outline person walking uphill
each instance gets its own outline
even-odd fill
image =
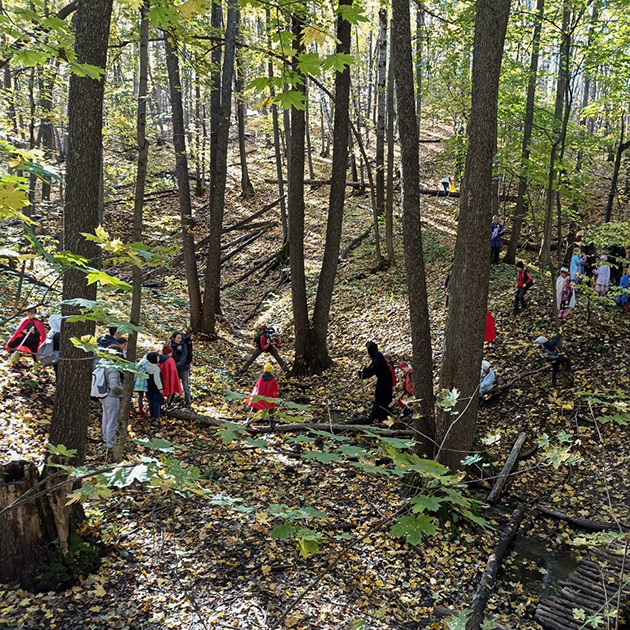
[[[237,373],[244,374],[258,356],[264,352],[271,354],[284,372],[289,373],[289,368],[278,352],[281,347],[281,343],[279,335],[273,327],[264,325],[258,328],[254,336],[254,343],[255,349]]]
[[[491,263],[494,265],[499,265],[499,257],[502,246],[502,237],[504,233],[504,228],[500,221],[499,216],[495,215],[494,214],[491,225]]]
[[[371,360],[371,364],[367,367],[363,368],[359,373],[360,380],[376,376],[377,380],[375,392],[375,397],[372,409],[365,423],[370,424],[376,421],[384,420],[390,415],[389,406],[391,404],[393,395],[393,388],[391,372],[383,354],[379,351],[376,343],[370,341],[366,344],[366,348]],[[356,423],[356,420],[351,422]]]
[[[170,345],[172,349],[172,358],[176,365],[177,371],[184,393],[185,409],[191,409],[192,398],[190,386],[190,368],[192,361],[192,343],[189,336],[177,331],[171,337]]]
[[[552,364],[552,386],[557,386],[557,374],[561,365],[565,365],[565,377],[570,378],[573,376],[571,370],[571,361],[568,357],[559,352],[558,347],[561,341],[562,335],[559,333],[549,340],[543,336],[538,337],[534,343],[539,345],[544,358]]]
[[[533,281],[530,273],[523,263],[519,261],[515,265],[517,272],[517,277],[515,298],[514,311],[514,315],[516,315],[527,307],[525,300],[525,296],[527,292],[533,285]]]

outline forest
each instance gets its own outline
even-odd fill
[[[0,629],[73,629],[445,630],[622,630],[630,628],[630,349],[630,11],[623,0],[0,0]]]

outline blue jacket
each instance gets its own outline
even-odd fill
[[[491,221],[491,236],[492,238],[491,243],[492,247],[501,247],[502,243],[501,238],[504,232],[504,226],[500,223],[496,225]],[[494,233],[496,229],[496,234]]]

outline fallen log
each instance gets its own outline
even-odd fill
[[[319,423],[308,423],[298,423],[276,424],[273,428],[269,426],[250,426],[243,425],[243,431],[252,434],[275,433],[286,433],[301,432],[308,429],[323,430],[331,432],[356,434],[368,431],[379,435],[391,437],[413,437],[415,432],[407,430],[388,429],[370,425],[354,425]],[[194,421],[204,425],[220,427],[227,422],[235,423],[235,419],[225,418],[213,418],[188,411],[176,410],[166,411],[168,417],[184,420]]]
[[[223,227],[222,233],[227,233],[234,230],[238,229],[243,226],[257,218],[261,216],[268,211],[273,208],[281,202],[286,196],[286,194],[265,205],[259,210],[238,222],[230,226]]]
[[[527,436],[526,432],[521,432],[517,438],[507,459],[504,466],[495,482],[494,486],[488,497],[488,502],[492,504],[497,501],[517,460],[519,454],[525,441]]]
[[[236,279],[226,284],[221,286],[221,289],[225,289],[235,285],[241,282],[247,278],[253,273],[259,269],[270,263],[274,263],[274,259],[277,259],[280,254],[279,251],[266,258],[259,262],[246,272],[240,276]]]
[[[515,378],[499,386],[492,390],[488,394],[487,399],[490,399],[496,395],[514,386],[524,378],[544,371],[549,370],[549,365],[542,366],[543,367],[528,371],[524,372]]]
[[[368,237],[372,230],[372,226],[367,228],[359,235],[349,243],[339,256],[340,260],[344,260],[350,252],[358,246],[364,239]]]
[[[259,230],[244,236],[248,236],[248,238],[244,239],[242,243],[223,256],[220,260],[220,264],[222,265],[249,245],[260,237],[264,233],[263,230]]]
[[[549,517],[566,522],[571,525],[579,528],[594,531],[610,531],[615,530],[625,532],[629,531],[628,527],[614,523],[593,520],[577,517],[573,517],[564,513],[551,509],[541,505],[537,505],[535,509],[540,513]]]
[[[28,282],[35,285],[46,289],[50,291],[54,291],[61,294],[61,290],[56,288],[53,286],[45,283],[36,278],[36,277],[29,274],[25,273],[23,277]],[[0,270],[10,274],[18,277],[20,276],[20,272],[7,265],[0,263]]]
[[[522,504],[514,510],[493,551],[489,558],[476,591],[473,597],[471,608],[471,614],[466,623],[466,630],[480,630],[484,615],[485,608],[487,604],[499,567],[508,550],[524,516],[525,509]]]

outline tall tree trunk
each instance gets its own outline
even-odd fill
[[[140,15],[139,69],[138,88],[138,103],[136,133],[138,154],[136,180],[134,198],[134,207],[132,233],[132,242],[142,243],[144,195],[148,166],[148,156],[149,144],[146,138],[146,120],[148,85],[148,42],[149,22],[148,18],[149,0],[144,0]],[[123,393],[113,454],[113,460],[119,463],[123,458],[128,429],[128,421],[132,405],[135,377],[128,373],[123,380]],[[140,321],[142,290],[142,268],[135,265],[132,268],[132,299],[129,318],[131,324],[138,326]],[[132,332],[128,338],[127,361],[136,362],[138,333]]]
[[[315,179],[314,167],[313,165],[310,126],[310,116],[309,93],[308,84],[307,82],[305,98],[305,123],[306,145],[308,169],[310,178]]]
[[[103,103],[105,75],[98,79],[71,74],[68,102],[69,135],[66,168],[66,196],[63,225],[63,248],[90,261],[98,258],[98,246],[85,238],[82,233],[94,233],[98,225],[99,188],[102,140]],[[85,458],[89,418],[92,363],[83,351],[72,343],[71,339],[94,334],[95,326],[93,322],[70,322],[64,318],[61,330],[60,355],[55,399],[49,439],[52,444],[62,444],[77,451],[74,461],[81,464]],[[77,62],[105,69],[113,0],[80,0],[76,20],[75,50]],[[86,274],[77,268],[69,268],[64,274],[62,298],[96,300],[96,284],[88,284]],[[66,316],[78,313],[78,308],[62,306],[62,314]]]
[[[237,0],[228,0],[227,21],[224,42],[224,55],[221,81],[222,85],[216,143],[215,172],[210,184],[210,229],[204,289],[202,332],[210,336],[215,336],[216,316],[220,301],[220,287],[221,265],[220,261],[221,239],[225,202],[229,132],[231,120],[232,88],[235,60],[236,34],[240,17]]]
[[[614,200],[618,193],[617,188],[618,181],[623,153],[630,147],[630,141],[624,141],[625,129],[625,113],[621,118],[621,125],[619,142],[617,148],[614,165],[610,191],[609,194],[604,219],[605,223],[609,223],[612,218],[612,212]]]
[[[390,266],[394,264],[393,227],[394,182],[394,163],[395,159],[394,126],[395,117],[394,102],[394,76],[391,49],[388,71],[387,96],[387,176],[386,199],[386,241],[387,259]]]
[[[213,67],[212,78],[212,85],[210,93],[210,149],[209,172],[210,192],[209,190],[210,206],[212,203],[212,186],[216,173],[217,142],[221,100],[221,69],[222,47],[218,45],[213,48],[211,58]],[[220,2],[213,2],[211,10],[211,25],[213,33],[219,33],[222,27],[222,8]]]
[[[386,95],[385,91],[386,81],[387,37],[388,10],[382,7],[379,11],[379,26],[377,68],[377,91],[376,95],[377,103],[376,148],[376,196],[377,216],[382,216],[385,209],[385,172],[384,159],[385,147],[386,105]]]
[[[332,364],[327,348],[327,337],[331,305],[338,264],[345,200],[346,176],[348,160],[348,146],[350,87],[350,69],[347,65],[342,72],[335,72],[335,107],[331,185],[329,196],[329,206],[324,253],[313,316],[313,326],[315,337],[315,343],[309,346],[300,342],[299,346],[307,351],[299,355],[296,349],[294,371],[298,365],[302,373],[319,374]],[[349,54],[351,45],[351,24],[338,15],[337,21],[337,41],[336,54]],[[353,0],[340,0],[339,6],[351,6]],[[296,330],[296,348],[298,347],[297,338],[301,333]]]
[[[165,40],[166,62],[168,72],[172,115],[173,138],[176,160],[176,169],[182,230],[182,244],[187,283],[190,313],[190,323],[193,332],[199,332],[201,325],[201,296],[196,258],[195,253],[194,231],[187,155],[179,64],[174,36],[170,33],[164,32]]]
[[[432,355],[427,291],[425,275],[420,214],[419,137],[414,95],[413,67],[409,2],[405,0],[392,0],[392,58],[396,88],[400,134],[401,176],[403,223],[403,238],[413,356],[413,362],[416,369],[414,376],[414,397],[420,399],[419,415],[414,418],[414,427],[431,441],[434,435]]]
[[[249,176],[247,164],[247,157],[245,137],[246,115],[246,111],[247,107],[244,98],[244,81],[242,73],[242,62],[239,54],[237,64],[235,70],[235,87],[237,103],[237,114],[240,162],[241,170],[241,197],[244,199],[250,199],[254,197],[254,189]]]
[[[510,241],[504,260],[505,263],[513,265],[516,261],[516,254],[521,233],[522,224],[525,213],[525,195],[527,188],[527,178],[524,172],[530,156],[530,146],[534,116],[534,108],[537,79],[542,21],[544,17],[544,0],[537,0],[537,14],[535,19],[529,73],[525,116],[521,158],[521,173],[519,177],[519,182],[516,206],[514,211]]]
[[[415,59],[416,81],[416,113],[418,120],[418,124],[420,127],[421,117],[422,95],[422,30],[424,26],[425,13],[424,4],[419,2],[416,9],[416,54]]]
[[[446,392],[456,389],[460,392],[456,408],[457,416],[451,415],[451,410],[438,409],[438,425],[439,459],[453,470],[460,469],[460,461],[470,449],[475,434],[480,370],[486,314],[490,265],[490,241],[492,168],[497,122],[499,76],[510,5],[510,0],[478,0],[476,7],[472,84],[472,104],[468,132],[469,142],[461,194],[459,218],[454,260],[449,286],[450,291],[449,310],[445,334],[445,353],[440,379],[440,390]]]
[[[204,145],[205,135],[202,141],[202,119],[203,105],[201,102],[201,90],[199,77],[196,73],[195,80],[195,162],[196,181],[195,184],[195,195],[199,197],[203,195],[205,186],[204,159],[204,153],[205,147]]]
[[[296,375],[308,373],[309,365],[303,363],[302,357],[310,356],[312,347],[316,345],[314,330],[309,321],[304,262],[304,234],[305,212],[304,189],[305,151],[305,110],[292,108],[290,112],[291,116],[290,141],[288,177],[289,259],[290,263],[292,304],[295,336],[295,360],[292,373]],[[303,21],[296,15],[292,15],[292,30],[295,38],[294,43],[295,55],[292,61],[292,69],[303,81],[293,88],[305,95],[305,79],[299,69],[298,58],[304,51],[302,40]]]

